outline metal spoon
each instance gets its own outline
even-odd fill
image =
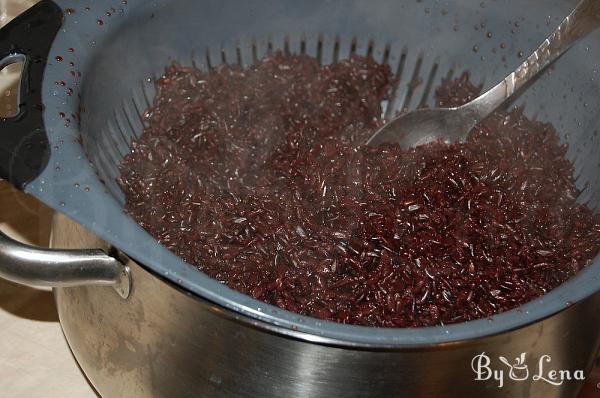
[[[582,0],[571,13],[561,23],[556,29],[519,67],[501,82],[475,99],[459,107],[453,108],[442,108],[418,110],[399,116],[383,126],[366,143],[371,146],[375,146],[385,143],[398,143],[404,148],[416,147],[437,140],[447,143],[465,140],[472,128],[504,103],[517,91],[565,52],[578,40],[582,38],[600,26],[600,0]]]

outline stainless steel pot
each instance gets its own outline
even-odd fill
[[[550,370],[569,370],[574,377],[576,370],[589,371],[600,342],[600,294],[596,294],[545,319],[515,330],[470,340],[408,347],[367,344],[358,345],[292,330],[243,316],[182,290],[129,259],[124,261],[131,273],[132,289],[128,298],[124,298],[109,286],[85,286],[54,289],[61,324],[72,351],[87,376],[102,396],[107,397],[448,397],[575,397],[582,385],[581,381],[569,380],[558,386],[534,377],[539,374],[542,358],[542,376],[548,378]],[[103,243],[79,225],[60,215],[55,217],[52,233],[52,246],[62,248],[100,247]],[[502,388],[498,379],[477,381],[472,366],[483,352],[491,359],[490,369],[504,371]],[[524,352],[529,374],[526,381],[512,380],[507,367],[498,359],[504,355],[511,363]],[[548,355],[552,362],[544,362],[543,355]]]
[[[61,322],[77,360],[99,391],[106,396],[338,396],[445,396],[574,397],[598,347],[600,270],[599,259],[568,282],[535,301],[492,318],[453,325],[410,329],[371,328],[337,324],[283,311],[233,291],[187,265],[155,241],[122,211],[123,196],[114,181],[119,161],[143,126],[139,115],[153,94],[153,77],[160,72],[169,58],[207,68],[230,58],[242,63],[274,46],[303,47],[326,63],[348,55],[351,47],[384,59],[403,75],[396,99],[386,106],[390,109],[430,101],[426,87],[435,87],[448,70],[471,69],[473,78],[493,84],[520,62],[519,53],[535,47],[574,6],[575,0],[507,0],[491,2],[453,1],[334,0],[226,2],[214,0],[99,1],[45,0],[0,31],[1,64],[25,60],[19,116],[0,122],[0,176],[79,223],[60,216],[54,225],[53,246],[71,250],[53,251],[23,247],[0,234],[0,276],[26,284],[55,286]],[[599,82],[600,36],[594,33],[556,63],[550,78],[543,77],[518,100],[527,103],[526,112],[555,124],[570,147],[568,156],[574,163],[581,201],[596,209],[600,203],[599,140],[600,117],[590,109],[600,109]],[[423,75],[428,82],[415,88],[411,81]],[[104,247],[104,252],[86,248]]]

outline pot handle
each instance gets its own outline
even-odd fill
[[[23,67],[18,98],[18,114],[14,117],[0,118],[0,178],[7,180],[16,187],[21,189],[41,173],[46,166],[49,158],[49,146],[43,122],[43,108],[41,97],[43,73],[52,42],[62,23],[63,13],[60,7],[50,0],[42,0],[15,18],[0,30],[0,69],[10,64],[22,61]]]
[[[128,297],[130,292],[131,280],[129,268],[118,260],[99,249],[79,250],[59,250],[34,247],[23,244],[12,239],[0,231],[0,277],[21,284],[34,287],[70,287],[86,285],[104,285],[113,286],[118,293],[124,298]]]

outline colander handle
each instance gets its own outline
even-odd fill
[[[42,0],[15,18],[0,30],[0,69],[12,63],[23,61],[23,67],[18,98],[18,112],[16,116],[7,118],[0,118],[0,178],[7,180],[13,185],[20,189],[40,174],[47,164],[49,157],[49,146],[43,122],[43,106],[41,96],[43,72],[52,42],[62,23],[63,13],[60,7],[50,0]]]

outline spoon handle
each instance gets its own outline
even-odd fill
[[[466,105],[471,110],[475,122],[479,122],[504,103],[514,92],[518,90],[572,46],[576,42],[600,26],[600,0],[581,0],[571,14],[565,18],[552,34],[513,72],[497,85]]]

